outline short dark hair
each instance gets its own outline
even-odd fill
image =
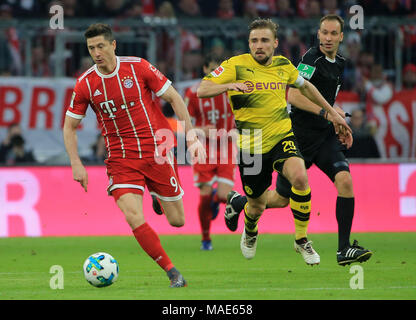
[[[259,29],[270,29],[274,35],[277,40],[277,33],[279,26],[277,23],[273,22],[270,18],[268,19],[267,19],[258,18],[253,21],[250,24],[248,28],[249,29],[249,33],[251,33],[252,30]]]
[[[24,145],[25,143],[25,142],[24,138],[20,135],[16,135],[12,137],[10,143],[13,146],[20,147]]]
[[[341,27],[341,32],[343,32],[344,26],[344,20],[339,15],[333,14],[328,14],[326,15],[320,19],[320,21],[319,28],[320,28],[323,22],[327,20],[331,20],[334,21],[334,20],[338,21]]]
[[[209,53],[204,56],[204,60],[203,65],[204,67],[208,67],[210,63],[215,62],[213,63],[217,63],[219,65],[221,64],[224,59],[224,58],[219,56],[212,53]]]
[[[87,30],[85,31],[84,36],[86,39],[102,35],[105,36],[103,37],[111,43],[114,39],[112,32],[112,31],[109,25],[101,23],[97,23],[89,26]]]

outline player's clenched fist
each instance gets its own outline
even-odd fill
[[[231,83],[229,84],[228,85],[228,91],[236,91],[243,92],[248,91],[248,88],[246,84],[244,83]]]
[[[200,163],[202,164],[207,162],[206,161],[207,156],[205,148],[197,137],[195,139],[187,141],[188,149],[189,152],[191,156],[191,164]]]
[[[347,149],[351,148],[351,147],[353,143],[353,137],[351,133],[349,132],[348,132],[344,134],[338,134],[338,138],[341,143],[346,146]]]

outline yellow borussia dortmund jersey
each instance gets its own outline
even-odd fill
[[[246,152],[257,153],[265,153],[271,150],[280,140],[289,135],[293,134],[290,117],[287,111],[286,92],[286,86],[293,83],[297,80],[299,72],[289,60],[282,56],[274,56],[271,64],[267,66],[260,65],[250,54],[245,54],[233,57],[225,61],[215,70],[206,76],[203,80],[209,80],[219,84],[241,82],[246,84],[249,90],[244,93],[235,91],[227,91],[235,118],[236,126],[240,134],[240,148]]]

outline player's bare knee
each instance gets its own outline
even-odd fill
[[[203,184],[199,187],[200,189],[200,194],[203,195],[209,195],[211,194],[213,190],[212,186],[211,186],[208,184]]]
[[[144,217],[142,217],[139,213],[132,209],[131,210],[127,209],[126,209],[123,211],[125,218],[126,221],[132,229],[134,229],[138,227],[140,225],[144,223],[145,223]]]
[[[283,208],[288,206],[290,202],[291,201],[287,198],[286,198],[279,196],[279,198],[277,202],[276,203],[276,208]]]
[[[260,216],[266,208],[266,204],[251,204],[249,207],[249,214],[254,218]]]
[[[126,220],[131,229],[131,230],[135,230],[136,229],[138,225],[134,220],[135,219],[127,219],[126,217]]]
[[[348,173],[342,173],[338,174],[337,175],[335,179],[335,185],[339,194],[345,194],[349,195],[353,194],[353,187],[351,175]]]
[[[220,182],[218,183],[217,192],[217,196],[220,202],[221,202],[225,203],[229,192],[232,191],[233,185],[231,185],[227,183]]]
[[[171,208],[168,212],[165,211],[166,216],[168,221],[171,226],[176,227],[182,227],[185,223],[185,218],[184,213],[182,210],[174,208],[176,209],[172,210]]]
[[[276,196],[269,200],[267,204],[267,207],[270,208],[283,208],[289,205],[289,199],[283,197],[279,195],[276,195]]]
[[[168,201],[162,200],[161,203],[165,213],[165,215],[170,225],[174,227],[182,227],[185,223],[185,217],[183,205],[182,200],[172,201]]]
[[[292,179],[292,185],[295,189],[300,190],[305,190],[309,187],[308,183],[308,179],[305,173],[301,172],[299,172],[294,175]]]
[[[267,203],[267,208],[282,208],[286,207],[289,203],[289,199],[282,196],[281,196],[277,190],[271,190],[268,192]]]
[[[177,228],[184,226],[185,222],[185,217],[183,216],[175,216],[175,217],[168,219],[169,224],[174,227],[179,227]]]
[[[228,191],[227,194],[222,193],[218,193],[218,198],[219,202],[225,203],[226,202]]]
[[[127,208],[123,208],[123,210],[122,211],[126,219],[127,220],[133,218],[136,214],[136,212],[132,209]]]

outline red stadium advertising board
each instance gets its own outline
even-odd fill
[[[368,104],[367,109],[377,122],[378,128],[377,136],[378,144],[381,155],[389,158],[404,157],[416,159],[416,90],[403,90],[405,91],[396,92],[391,100],[383,106],[379,106]]]
[[[87,167],[89,178],[88,193],[84,191],[79,184],[73,181],[71,167],[32,167],[6,168],[2,167],[0,171],[0,237],[27,236],[76,236],[99,235],[131,235],[131,231],[113,199],[106,194],[107,178],[104,167]],[[385,232],[416,231],[416,164],[351,164],[351,170],[354,181],[354,189],[356,197],[356,211],[353,223],[353,232]],[[147,222],[160,234],[200,234],[200,229],[197,210],[199,194],[197,188],[193,186],[193,178],[191,166],[181,166],[179,172],[185,194],[183,199],[186,217],[185,227],[179,228],[171,227],[164,216],[158,216],[152,211],[151,198],[146,190],[144,199],[144,212]],[[319,171],[316,167],[312,167],[308,172],[312,193],[312,209],[309,233],[337,232],[335,213],[336,190],[330,180]],[[260,233],[294,233],[294,225],[290,208],[266,210],[259,223]],[[212,233],[229,233],[221,215],[212,224]],[[241,191],[241,181],[237,179],[235,189]],[[242,231],[243,224],[241,219],[238,232]]]
[[[382,105],[378,105],[370,101],[366,103],[366,108],[368,119],[376,122],[378,128],[375,137],[381,157],[386,158],[407,158],[416,159],[416,90],[402,90],[404,91],[395,92],[390,100]],[[337,104],[341,106],[345,110],[349,112],[359,107],[359,99],[357,94],[350,92],[340,92],[337,98]]]
[[[76,79],[64,78],[55,79],[47,78],[23,78],[16,77],[12,78],[0,78],[0,140],[5,137],[7,128],[10,124],[19,123],[22,129],[26,143],[26,147],[33,150],[36,158],[41,162],[65,152],[62,137],[62,128],[66,110],[70,103],[71,98]],[[90,151],[90,147],[94,142],[99,131],[97,122],[94,114],[90,109],[78,129],[80,153],[83,155]]]

